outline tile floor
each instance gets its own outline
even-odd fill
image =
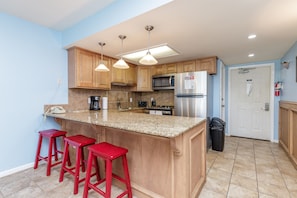
[[[292,165],[284,151],[277,144],[263,141],[232,137],[226,137],[224,152],[219,152],[210,150],[207,154],[207,180],[201,192],[199,198],[223,198],[227,197],[246,198],[250,198],[254,197],[265,198],[276,197],[293,198],[297,197],[297,172]],[[0,178],[0,198],[39,198],[43,197],[50,198],[69,198],[82,197],[83,188],[83,184],[80,184],[79,193],[73,196],[73,187],[72,176],[66,174],[63,183],[58,183],[59,171],[59,166],[52,169],[52,174],[48,177],[45,176],[45,166],[41,165],[37,170],[29,169],[6,177]],[[90,191],[89,198],[100,197],[96,193]],[[113,197],[120,192],[120,189],[113,187]]]
[[[282,198],[297,198],[297,172],[283,150],[278,144],[264,141],[233,137],[226,137],[224,152],[218,152],[210,149],[207,155],[207,180],[200,194],[199,198],[226,198],[224,197],[233,198],[254,198],[252,197],[267,198],[275,197]]]

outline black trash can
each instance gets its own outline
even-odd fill
[[[210,133],[212,141],[212,149],[218,151],[223,151],[224,147],[225,135],[225,122],[219,118],[215,117],[213,117],[209,125],[210,129]]]

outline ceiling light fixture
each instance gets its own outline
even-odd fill
[[[248,36],[248,39],[252,39],[256,38],[256,34],[252,34]]]
[[[247,56],[249,57],[254,57],[256,55],[252,53]]]
[[[105,64],[104,66],[103,59],[103,45],[104,47],[106,43],[99,42],[98,44],[101,46],[101,59],[99,64],[95,69],[95,71],[104,72],[108,72],[109,70],[107,66]]]
[[[148,24],[145,28],[146,31],[147,29],[148,33],[148,49],[146,55],[142,57],[139,61],[140,64],[147,65],[154,65],[158,63],[158,62],[151,54],[149,49],[150,43],[150,30],[151,32],[154,28],[153,26],[149,25]]]
[[[128,69],[129,67],[129,65],[123,60],[122,55],[121,58],[112,66],[119,69]],[[120,38],[122,42],[121,43],[121,54],[123,50],[123,40],[127,37],[124,35],[119,35],[119,39]]]
[[[179,52],[172,48],[167,44],[165,44],[167,43],[155,46],[151,46],[150,48],[150,52],[156,59],[172,57],[173,56],[179,55]],[[143,49],[141,49],[136,51],[130,52],[127,53],[122,55],[124,58],[132,61],[137,62],[144,56],[145,56],[147,52],[147,48]]]

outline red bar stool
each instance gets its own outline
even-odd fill
[[[117,196],[118,198],[123,196],[127,194],[128,198],[132,198],[132,193],[129,174],[127,161],[126,154],[128,151],[127,149],[110,144],[106,142],[102,142],[88,147],[89,152],[87,169],[83,197],[86,198],[88,197],[88,193],[89,189],[90,188],[94,190],[106,198],[110,198],[111,196],[111,192],[112,178],[115,178],[122,182],[126,185],[126,189],[124,192]],[[105,166],[106,170],[105,174],[106,178],[104,178],[93,184],[90,181],[91,166],[90,165],[94,159],[95,161],[97,157],[100,157],[105,160]],[[117,175],[112,173],[112,161],[115,159],[119,158],[120,157],[122,158],[122,162],[125,178],[123,178]],[[96,187],[104,181],[106,181],[106,188],[105,192]]]
[[[64,173],[67,172],[74,176],[74,189],[73,193],[76,194],[78,193],[78,187],[79,183],[85,180],[85,178],[80,178],[80,167],[82,168],[82,172],[85,172],[85,166],[84,153],[83,149],[87,146],[95,144],[96,140],[96,139],[91,138],[81,135],[75,135],[73,136],[65,137],[64,139],[65,145],[64,152],[65,154],[62,161],[62,166],[61,168],[59,182],[62,182],[64,178]],[[76,153],[76,162],[74,167],[67,167],[66,165],[66,161],[68,161],[69,155],[69,145],[73,146],[74,149],[75,147]],[[97,172],[91,175],[92,176],[96,175],[97,176],[97,180],[100,180],[99,166],[97,160],[94,163],[96,171]],[[90,165],[92,168],[92,163]]]
[[[63,161],[58,161],[58,153],[63,154],[63,152],[57,149],[57,142],[56,144],[57,138],[61,137],[63,138],[65,137],[67,132],[59,130],[53,129],[48,129],[50,130],[39,131],[39,137],[37,150],[35,159],[34,168],[35,170],[36,168],[37,170],[39,161],[44,160],[47,162],[47,170],[46,174],[48,177],[51,173],[51,167],[55,166],[61,163]],[[43,138],[48,138],[49,140],[49,144],[48,155],[44,157],[40,155],[41,145],[42,147],[42,142]],[[53,157],[54,155],[56,163],[52,163],[52,155]],[[52,147],[54,147],[54,154],[52,154]],[[68,161],[69,164],[72,164],[70,163],[72,162]]]

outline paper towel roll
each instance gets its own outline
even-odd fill
[[[102,109],[104,110],[108,109],[108,98],[106,97],[102,97]]]

